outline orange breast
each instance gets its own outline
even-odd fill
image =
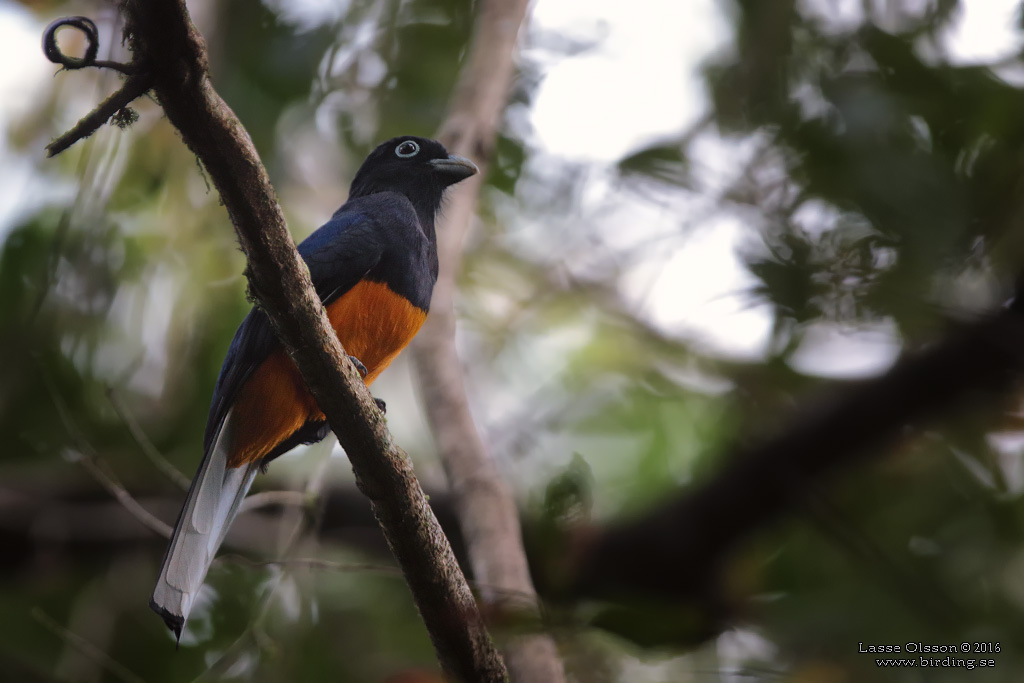
[[[261,364],[242,387],[233,405],[231,420],[228,426],[231,449],[228,465],[234,467],[261,459],[310,419],[323,419],[323,414],[306,388],[297,369],[283,349],[278,349]],[[366,384],[370,385],[412,339],[426,319],[426,313],[382,283],[362,281],[348,292],[330,304],[327,309],[329,319],[347,353],[359,359],[367,369]]]

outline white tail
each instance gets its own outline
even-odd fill
[[[159,578],[150,602],[150,607],[160,614],[179,640],[182,629],[212,561],[259,469],[258,461],[235,468],[227,468],[229,438],[225,437],[231,417],[230,411],[223,422],[210,452],[206,453],[193,480],[164,558]]]

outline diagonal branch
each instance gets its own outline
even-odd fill
[[[110,474],[105,470],[97,452],[74,421],[68,408],[41,361],[36,359],[44,386],[49,393],[58,417],[71,437],[78,442],[80,451],[69,451],[68,456],[70,460],[80,463],[93,478],[138,521],[152,531],[166,538],[170,538],[172,531],[171,527],[150,513]]]
[[[907,433],[955,411],[1006,398],[1024,375],[1024,289],[1020,288],[1015,306],[958,330],[928,349],[902,357],[888,373],[852,387],[826,404],[819,402],[775,437],[737,452],[715,477],[640,518],[605,529],[582,532],[560,587],[570,596],[638,594],[689,599],[708,608],[715,619],[722,619],[721,578],[723,563],[740,543],[785,513],[805,507],[818,485],[836,472],[880,455]],[[721,622],[708,625],[710,633],[722,627]]]
[[[147,92],[151,86],[149,79],[143,75],[132,75],[121,88],[105,100],[91,112],[78,121],[74,127],[51,142],[46,148],[48,158],[52,157],[62,152],[79,140],[89,137],[109,120],[133,101]]]
[[[212,87],[208,73],[208,58],[204,41],[190,20],[184,0],[126,0],[122,6],[134,65],[152,78],[153,89],[167,116],[209,173],[229,214],[247,259],[250,291],[267,314],[350,459],[359,487],[370,500],[377,518],[408,583],[446,673],[457,680],[501,681],[506,679],[503,663],[493,646],[475,602],[448,543],[427,504],[408,458],[393,442],[382,415],[341,346],[312,287],[308,271],[296,250],[265,170],[245,129]]]
[[[144,683],[143,679],[133,673],[87,639],[75,633],[58,623],[39,607],[33,607],[30,612],[33,619],[57,637],[65,641],[88,658],[103,667],[114,677],[124,683]]]
[[[439,136],[449,150],[478,159],[482,172],[464,184],[472,187],[454,197],[447,207],[446,218],[438,230],[441,270],[432,301],[430,317],[413,345],[414,358],[428,418],[454,497],[474,576],[489,611],[516,611],[532,622],[539,622],[540,611],[524,550],[516,505],[478,433],[469,409],[461,366],[455,347],[454,281],[461,262],[464,240],[474,216],[486,168],[514,72],[514,57],[518,34],[526,15],[528,0],[485,0],[479,7],[473,42]],[[514,638],[503,650],[513,681],[555,683],[565,680],[554,639],[541,633]]]
[[[143,454],[151,463],[159,471],[183,491],[188,491],[190,484],[190,480],[168,460],[163,455],[149,439],[139,424],[132,415],[116,390],[112,387],[108,387],[106,392],[111,404],[118,416],[127,428]]]

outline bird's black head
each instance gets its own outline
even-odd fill
[[[454,155],[450,155],[441,143],[430,139],[402,135],[379,145],[367,158],[357,172],[350,188],[350,198],[388,191],[401,193],[409,198],[422,220],[428,220],[432,223],[434,215],[440,206],[444,191],[448,187],[478,172],[477,168],[470,160]]]

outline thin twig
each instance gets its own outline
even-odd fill
[[[33,607],[30,613],[33,619],[59,638],[65,641],[84,655],[108,671],[118,679],[127,683],[145,683],[144,680],[119,663],[89,641],[56,622],[38,607]]]
[[[402,577],[401,569],[396,566],[368,563],[345,563],[326,560],[318,558],[285,558],[270,560],[255,560],[233,553],[219,556],[218,560],[257,568],[262,567],[300,567],[327,570],[345,573],[350,572],[375,572]]]
[[[89,136],[114,116],[120,114],[117,120],[121,126],[137,119],[137,115],[126,109],[127,105],[152,87],[152,79],[139,73],[135,66],[123,64],[109,60],[95,60],[99,47],[98,30],[94,22],[87,17],[77,16],[60,18],[51,23],[43,33],[43,52],[48,59],[66,69],[74,70],[89,67],[111,68],[129,77],[125,84],[90,113],[84,117],[69,131],[47,145],[47,156],[51,157],[63,151],[79,140]],[[85,35],[88,43],[84,57],[78,58],[64,54],[57,45],[56,36],[59,30],[68,27],[77,29]]]
[[[190,480],[168,460],[161,453],[149,439],[113,387],[108,387],[106,393],[116,413],[125,425],[143,453],[151,463],[158,470],[182,490],[187,491],[190,486]]]
[[[404,576],[398,566],[369,563],[340,562],[316,558],[285,558],[265,560],[256,560],[234,553],[218,556],[217,560],[256,568],[267,567],[295,567],[345,573],[354,572],[371,572],[390,575],[400,579]],[[531,604],[536,601],[537,594],[524,592],[497,586],[483,585],[470,579],[469,583],[476,591],[500,594],[517,604],[526,601]],[[518,615],[543,624],[543,609],[539,613],[534,610],[518,610],[508,604],[495,606],[488,615],[493,619],[498,613],[504,617]],[[540,632],[539,628],[530,632]]]
[[[48,157],[52,157],[67,149],[76,142],[93,134],[113,116],[133,101],[148,91],[152,86],[152,81],[149,77],[142,75],[131,75],[123,86],[83,118],[70,130],[52,141],[46,148]]]
[[[118,72],[124,75],[129,76],[136,74],[137,72],[133,65],[129,64],[124,64],[119,62],[108,60],[95,60],[91,66],[110,69]]]
[[[311,497],[304,492],[284,490],[277,491],[265,491],[249,495],[244,499],[239,508],[240,513],[252,511],[263,507],[276,506],[290,506],[304,508],[308,506],[312,501]]]
[[[69,452],[73,461],[77,461],[131,514],[146,527],[166,538],[170,538],[172,531],[171,527],[145,510],[113,476],[105,472],[98,454],[73,419],[68,408],[42,363],[36,359],[42,381],[50,396],[59,418],[71,437],[78,442],[79,450]]]
[[[97,457],[75,451],[72,455],[73,460],[77,460],[127,511],[146,527],[165,538],[169,539],[172,533],[172,528],[167,524],[150,513],[135,500],[130,493],[111,476],[103,470],[102,462]]]

